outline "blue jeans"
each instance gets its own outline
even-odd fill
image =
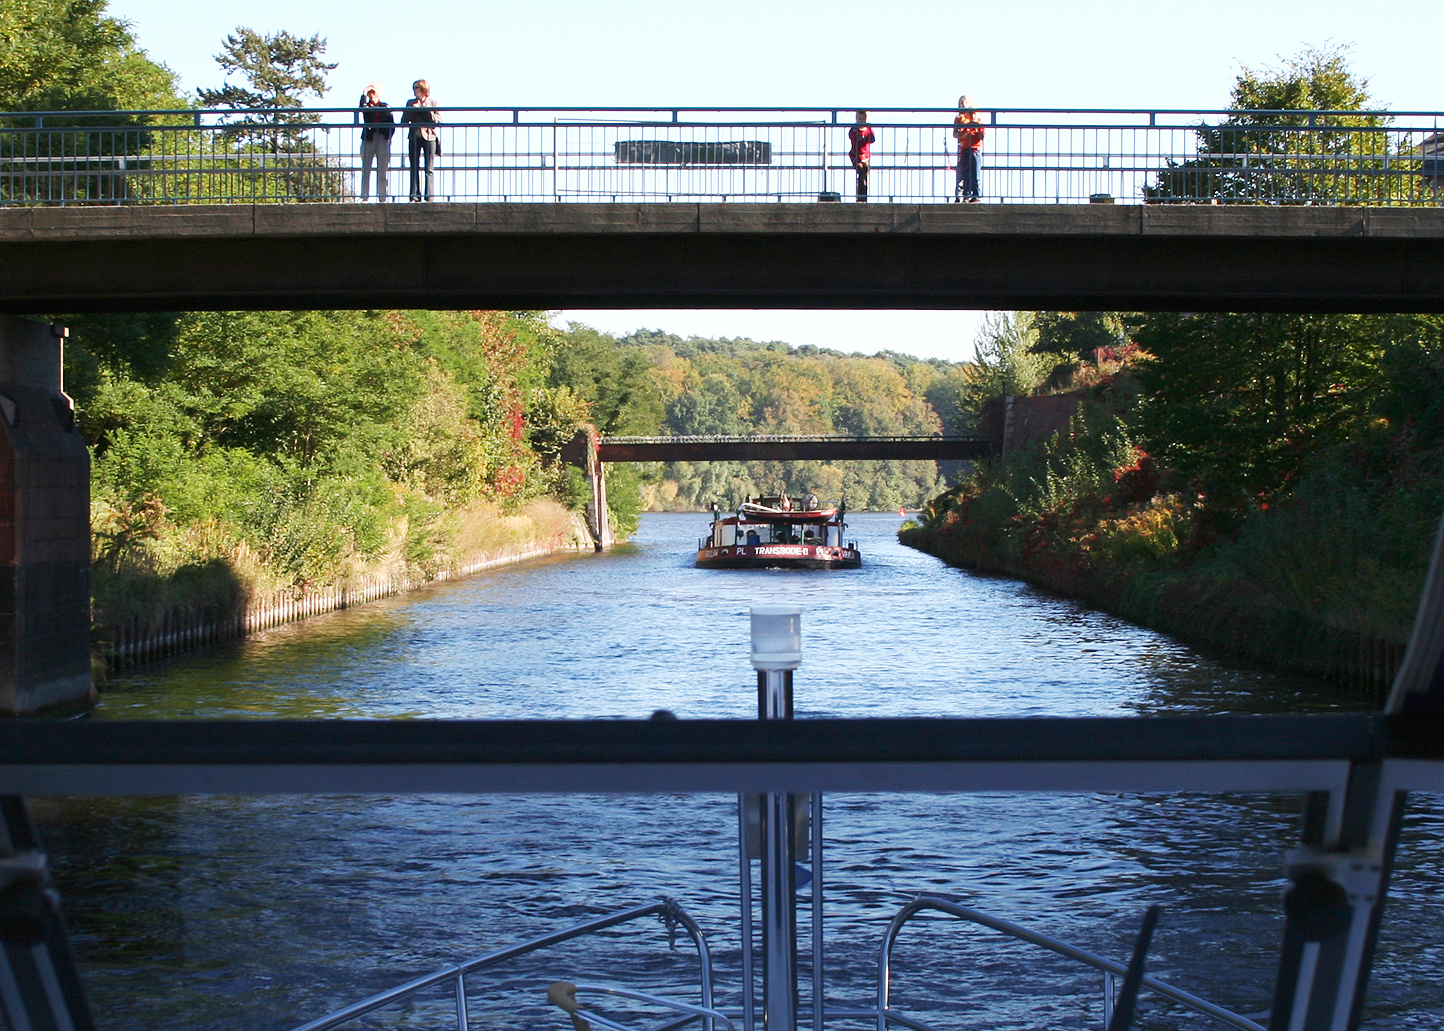
[[[439,142],[418,137],[409,139],[410,201],[421,201],[422,193],[420,177],[423,161],[425,173],[425,199],[429,201],[434,198],[434,168]]]
[[[979,184],[981,165],[981,154],[978,148],[960,148],[957,159],[955,191],[957,195],[965,199],[977,199],[979,195]]]

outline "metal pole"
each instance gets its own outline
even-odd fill
[[[822,858],[823,796],[821,792],[811,795],[810,858],[812,877],[812,948],[813,958],[812,985],[813,1031],[823,1031],[825,1014],[823,907],[823,863]]]
[[[797,1031],[797,964],[795,872],[794,797],[790,792],[769,792],[762,796],[761,831],[761,914],[763,953],[763,1023],[766,1031]],[[792,719],[792,672],[801,660],[800,607],[793,605],[757,605],[751,609],[752,664],[758,671],[758,715],[761,720]]]
[[[755,988],[753,968],[753,935],[752,931],[753,905],[751,869],[751,858],[748,846],[749,835],[748,796],[739,794],[738,802],[739,892],[741,920],[741,967],[743,990],[743,1011],[744,1031],[754,1031],[755,1019]]]

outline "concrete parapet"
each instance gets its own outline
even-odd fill
[[[13,715],[90,701],[92,691],[90,657],[90,589],[89,454],[75,426],[73,407],[61,387],[61,332],[59,328],[0,315],[0,714]]]

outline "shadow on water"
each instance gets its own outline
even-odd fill
[[[706,515],[645,516],[635,543],[607,554],[557,557],[278,628],[227,649],[139,671],[108,690],[94,718],[636,718],[665,707],[684,717],[752,718],[756,699],[745,612],[754,601],[794,600],[804,606],[804,664],[795,677],[798,716],[1150,715],[1167,712],[1333,711],[1348,703],[1320,684],[1221,662],[1167,638],[1008,580],[974,576],[897,545],[895,515],[851,516],[866,562],[860,571],[696,571],[691,556]],[[42,800],[36,803],[96,1010],[109,1031],[276,1031],[424,971],[614,909],[672,894],[705,925],[717,954],[722,1002],[736,1002],[740,957],[735,914],[735,799],[723,796],[219,797]],[[1149,902],[1166,904],[1154,950],[1156,972],[1229,1007],[1255,1013],[1267,1004],[1280,928],[1281,853],[1296,840],[1300,800],[1273,796],[1037,795],[848,795],[828,796],[828,986],[834,1002],[867,1003],[885,921],[916,891],[937,891],[1121,959]],[[930,919],[906,931],[897,959],[899,998],[943,1024],[1009,1029],[1095,1027],[1100,1020],[1098,979],[977,931]],[[1438,988],[1438,907],[1440,810],[1427,800],[1412,811],[1371,1002],[1370,1031],[1444,1023]],[[474,1020],[494,1029],[558,1025],[542,1001],[548,981],[564,977],[672,991],[695,982],[688,950],[670,951],[652,923],[510,965],[475,981]],[[435,1001],[372,1026],[419,1027],[448,1004],[443,991]],[[1193,1028],[1187,1017],[1151,1006],[1143,1027]]]

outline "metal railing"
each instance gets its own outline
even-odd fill
[[[985,131],[981,199],[1001,203],[1157,203],[1409,205],[1437,203],[1444,183],[1444,112],[1091,110],[993,108],[976,112]],[[848,158],[850,108],[447,108],[443,108],[435,200],[458,202],[795,202],[853,198],[855,176]],[[351,108],[238,112],[220,110],[0,113],[0,205],[354,202],[361,196],[360,132]],[[873,109],[874,144],[867,192],[873,201],[931,203],[954,200],[957,156],[951,109]],[[388,178],[393,201],[411,193],[405,127],[397,126]]]
[[[1108,960],[1044,934],[961,905],[943,897],[924,895],[916,898],[904,906],[892,920],[885,934],[879,957],[877,1009],[877,1031],[886,1031],[890,1022],[920,1031],[934,1031],[931,1026],[915,1018],[910,1018],[890,1009],[891,969],[892,951],[898,935],[912,917],[923,910],[938,911],[988,928],[1048,950],[1098,970],[1103,974],[1104,1026],[1111,1026],[1115,979],[1127,974],[1127,965]],[[1142,978],[1142,986],[1189,1009],[1222,1022],[1240,1031],[1267,1031],[1262,1026],[1253,1021],[1145,974]]]
[[[648,993],[610,986],[592,985],[572,985],[574,993],[595,993],[647,1003],[662,1008],[669,1009],[687,1015],[664,1026],[668,1030],[682,1027],[700,1018],[708,1029],[716,1027],[719,1021],[729,1031],[734,1031],[735,1025],[727,1014],[714,1008],[689,1004]],[[590,1008],[578,1006],[575,1013],[590,1022],[615,1031],[633,1031],[628,1026],[612,1019]]]
[[[961,436],[937,434],[927,435],[884,435],[860,436],[829,434],[755,434],[741,435],[713,434],[709,435],[646,436],[642,435],[609,435],[599,439],[600,444],[748,443],[895,443],[971,442],[992,439],[976,436]]]
[[[704,934],[694,920],[674,901],[665,898],[659,902],[621,911],[441,969],[379,993],[296,1027],[292,1031],[327,1031],[385,1006],[401,1002],[437,985],[450,982],[454,992],[457,1031],[468,1031],[466,975],[485,968],[541,949],[644,917],[655,915],[662,919],[671,933],[676,926],[684,929],[697,948],[700,968],[699,982],[701,1006],[697,1008],[667,1004],[693,1013],[698,1009],[713,1013],[712,971],[711,956]],[[712,1017],[699,1013],[703,1017],[707,1031],[711,1031]]]

